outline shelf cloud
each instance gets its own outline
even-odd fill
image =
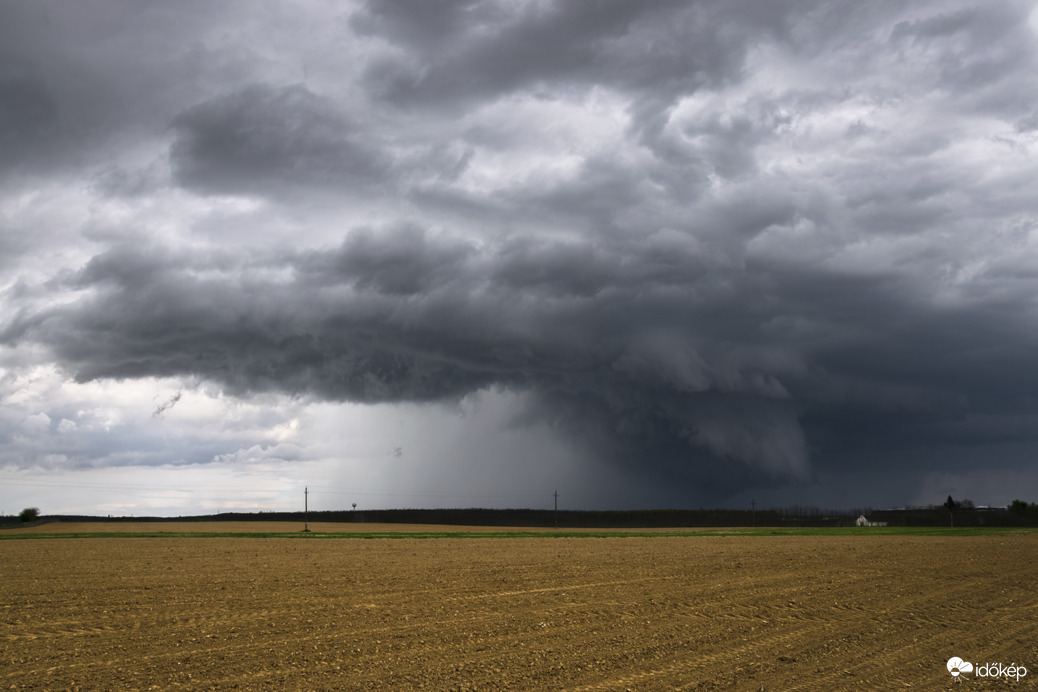
[[[145,427],[117,426],[101,435],[99,418],[76,408],[66,387],[166,387],[152,418],[171,426],[192,405],[188,392],[265,407],[272,428],[329,406],[408,407],[418,417],[448,408],[495,397],[509,407],[500,436],[523,430],[529,449],[555,438],[585,470],[604,469],[586,506],[608,504],[634,483],[641,504],[724,505],[754,494],[778,504],[906,504],[981,491],[980,503],[1008,502],[1016,492],[1037,491],[1038,368],[1035,148],[1038,144],[1038,15],[1032,3],[770,3],[358,2],[339,9],[308,2],[293,8],[245,3],[155,5],[96,0],[74,6],[2,4],[0,43],[0,240],[0,341],[9,413],[0,417],[0,443],[18,474],[37,468],[111,468],[117,446],[138,466],[226,464],[257,443],[224,420],[198,425],[164,456]],[[553,483],[550,463],[507,469],[488,460],[482,493],[517,475],[533,487]],[[279,428],[283,468],[317,460],[316,443],[291,426]],[[386,457],[421,464],[422,439],[398,439],[383,420]],[[437,473],[470,475],[475,461],[437,460]],[[24,375],[34,368],[50,373],[47,387]]]

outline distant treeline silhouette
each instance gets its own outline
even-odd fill
[[[382,509],[311,511],[304,515],[303,511],[232,512],[184,517],[102,517],[79,515],[52,515],[40,517],[47,520],[121,522],[160,521],[279,521],[342,522],[433,524],[473,526],[534,527],[553,527],[557,524],[559,528],[656,528],[679,527],[824,527],[853,526],[860,515],[872,522],[885,522],[890,526],[948,526],[950,509],[939,504],[934,506],[876,510],[869,508],[838,511],[796,506],[782,509],[750,510],[716,509],[624,510],[598,511],[521,509],[462,508],[454,509]],[[953,508],[955,526],[1025,527],[1038,525],[1038,505],[1017,500],[1007,508],[976,507],[966,499]]]

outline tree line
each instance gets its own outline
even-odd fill
[[[561,510],[468,508],[446,509],[386,509],[309,511],[307,517],[310,522],[329,522],[402,523],[523,527],[599,528],[738,527],[830,527],[853,526],[860,515],[873,522],[884,522],[890,526],[987,526],[995,527],[1038,526],[1038,504],[1015,500],[1007,507],[977,507],[969,499],[957,500],[950,497],[943,505],[889,509],[858,508],[850,510],[833,510],[810,506],[796,506],[773,509],[677,509],[655,510]],[[304,511],[233,512],[185,517],[100,517],[77,515],[49,515],[44,519],[67,521],[304,521]],[[24,523],[41,519],[38,507],[24,509],[19,517]]]

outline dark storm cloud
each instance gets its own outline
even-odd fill
[[[395,323],[403,310],[393,302],[407,286],[404,272],[394,278],[391,269],[379,274],[365,266],[362,275],[351,277],[361,289],[387,288],[389,295],[352,289],[338,281],[328,281],[330,269],[344,263],[338,252],[319,262],[311,255],[297,260],[301,267],[313,267],[313,272],[284,287],[250,277],[251,267],[222,257],[193,257],[154,246],[144,249],[121,247],[94,258],[68,284],[80,291],[92,290],[69,323],[60,309],[15,322],[9,333],[39,333],[62,342],[61,357],[73,362],[80,382],[100,378],[125,379],[150,375],[167,376],[196,372],[223,382],[235,392],[282,390],[298,393],[317,391],[328,397],[371,402],[438,399],[461,394],[493,381],[476,369],[461,367],[435,351],[451,339],[448,324],[445,334],[416,323],[416,335],[429,337],[421,346]],[[393,238],[387,247],[372,248],[370,242],[358,243],[374,254],[393,256]]]
[[[694,4],[638,3],[615,0],[591,3],[534,3],[514,5],[486,2],[454,3],[425,31],[427,9],[415,11],[421,3],[408,2],[370,3],[352,21],[354,29],[392,41],[403,54],[376,62],[367,73],[371,89],[401,103],[435,103],[454,106],[475,98],[483,99],[525,88],[584,88],[599,84],[666,98],[738,75],[749,35],[782,30],[784,8],[778,3],[698,3]]]
[[[803,479],[826,466],[834,451],[985,443],[1010,437],[1034,440],[1033,431],[1003,418],[1036,415],[1038,379],[1027,367],[1038,344],[1033,332],[1009,319],[1016,302],[946,310],[909,299],[910,290],[892,278],[864,280],[759,265],[746,272],[713,267],[716,276],[688,274],[682,282],[669,267],[642,263],[635,280],[624,282],[623,260],[586,247],[528,243],[478,252],[460,241],[411,226],[354,230],[339,248],[270,261],[293,268],[293,281],[274,283],[249,277],[249,269],[226,259],[118,249],[94,258],[73,281],[92,296],[21,323],[20,334],[50,345],[79,380],[190,375],[220,382],[233,392],[284,391],[358,402],[447,400],[492,385],[530,392],[526,418],[547,422],[601,455],[638,468],[680,476],[694,470],[703,488],[734,490],[740,483]]]
[[[45,166],[48,160],[56,156],[56,148],[53,140],[59,117],[59,108],[55,98],[45,81],[35,76],[4,76],[0,70],[0,147],[4,153],[0,165],[0,175],[12,173],[32,173]]]
[[[257,19],[300,63],[281,64],[282,52],[210,37],[169,62],[121,68],[140,85],[152,74],[170,89],[141,89],[141,104],[84,97],[90,132],[113,130],[82,149],[150,127],[145,144],[158,154],[141,164],[94,159],[83,176],[116,226],[131,207],[147,227],[157,196],[220,206],[222,196],[248,196],[261,210],[203,220],[169,213],[169,243],[134,228],[93,236],[82,258],[40,282],[11,285],[0,340],[7,345],[42,345],[77,381],[197,376],[240,396],[269,391],[353,402],[435,402],[498,386],[525,395],[516,423],[548,423],[598,458],[669,481],[692,479],[700,495],[836,475],[863,459],[888,472],[910,460],[916,473],[943,469],[942,452],[1038,443],[1030,423],[1038,413],[1032,236],[1038,224],[1031,188],[1036,76],[1032,6],[1020,2],[991,6],[749,2],[655,3],[372,2],[310,24]],[[52,60],[31,64],[32,46],[21,42],[24,67],[0,74],[0,135],[26,163],[77,100]],[[193,9],[175,24],[178,37],[200,34]]]
[[[93,2],[48,9],[43,3],[4,2],[0,7],[0,143],[4,153],[0,165],[0,174],[12,169],[22,175],[38,175],[60,171],[88,150],[100,145],[113,128],[126,123],[121,106],[123,85],[100,72],[106,59],[96,59],[105,50],[96,50],[88,59],[72,54],[82,47],[85,34],[91,34],[94,22],[103,23],[110,11]],[[77,25],[74,30],[64,32],[69,24]]]
[[[534,291],[540,289],[551,295],[592,296],[605,288],[620,269],[618,258],[611,257],[590,243],[571,243],[557,242],[541,244],[520,240],[516,240],[509,243],[502,251],[494,273],[494,280],[507,289]]]
[[[363,141],[357,128],[339,113],[333,104],[300,85],[281,88],[255,85],[235,93],[219,97],[188,109],[172,120],[176,138],[171,147],[170,157],[176,179],[183,186],[205,193],[274,193],[283,188],[329,187],[344,192],[360,192],[383,180],[390,163],[387,158]]]
[[[428,291],[453,278],[453,270],[459,267],[473,251],[468,244],[449,239],[428,238],[425,229],[415,224],[404,223],[385,229],[358,228],[349,233],[338,253],[315,253],[302,264],[302,280],[313,285],[333,285],[340,282],[352,284],[358,289],[393,295],[412,295]]]
[[[4,134],[6,151],[10,151],[18,144],[24,144],[36,137],[55,117],[57,111],[53,98],[44,84],[35,80],[14,77],[0,82],[0,131]]]
[[[452,4],[430,31],[424,31],[423,14],[413,2],[369,3],[351,20],[355,29],[392,42],[399,51],[372,61],[367,74],[367,86],[375,94],[407,108],[464,109],[514,93],[528,91],[549,99],[602,87],[635,97],[629,109],[632,133],[657,153],[660,165],[692,163],[659,137],[669,110],[680,97],[739,78],[747,51],[763,39],[787,39],[790,7],[785,3],[631,3],[618,0],[593,3],[533,3],[515,6],[489,2]],[[721,150],[731,133],[717,132],[712,144],[718,168],[728,177],[749,164],[746,152]],[[669,171],[670,185],[688,186],[691,170]]]
[[[282,286],[237,277],[240,267],[226,266],[221,278],[201,280],[192,274],[213,264],[199,258],[176,257],[153,247],[146,254],[124,249],[94,258],[74,280],[77,288],[94,292],[71,312],[58,308],[19,326],[22,332],[56,346],[60,360],[75,369],[77,379],[196,375],[221,382],[237,393],[274,389],[356,401],[421,401],[456,397],[482,387],[497,385],[536,392],[538,405],[528,415],[549,418],[568,433],[599,438],[594,445],[632,451],[647,444],[666,454],[658,462],[675,464],[675,455],[696,445],[762,467],[776,477],[805,473],[803,442],[790,414],[774,403],[787,395],[774,376],[735,360],[711,362],[709,341],[730,330],[723,325],[705,326],[717,307],[695,306],[664,289],[659,295],[637,295],[645,289],[609,290],[598,299],[546,290],[580,274],[584,255],[559,253],[555,247],[525,249],[529,254],[550,253],[555,259],[532,280],[516,272],[515,248],[465,259],[450,240],[412,242],[409,255],[401,252],[399,229],[379,237],[368,231],[351,234],[342,248],[318,258],[312,253],[295,260],[296,281]],[[335,266],[354,282],[352,288],[327,279]],[[400,277],[427,276],[421,296]],[[366,259],[359,275],[350,275],[351,251]],[[719,391],[740,396],[738,404],[717,397]],[[703,339],[705,358],[689,347]],[[386,269],[371,258],[392,258]],[[412,227],[403,237],[422,238]]]

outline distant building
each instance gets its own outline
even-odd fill
[[[861,527],[878,527],[887,526],[887,522],[877,522],[869,521],[864,515],[860,515],[856,521],[856,526]]]

